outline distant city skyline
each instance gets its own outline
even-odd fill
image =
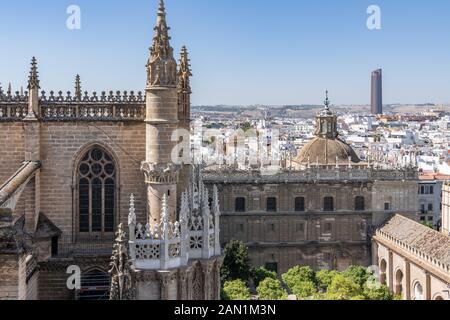
[[[450,3],[444,0],[426,1],[351,0],[340,2],[328,0],[312,1],[284,0],[261,1],[257,0],[166,0],[172,45],[177,55],[182,45],[188,46],[194,76],[192,80],[192,105],[277,105],[322,104],[325,90],[330,90],[330,98],[334,104],[370,104],[370,75],[373,70],[383,68],[384,103],[420,104],[429,103],[446,104],[450,102],[450,43],[446,40],[450,27],[447,14],[450,10]],[[0,30],[5,43],[0,54],[0,82],[5,91],[10,81],[14,91],[26,86],[30,60],[33,55],[38,59],[42,90],[73,90],[75,75],[79,72],[84,90],[92,91],[123,90],[143,90],[145,83],[145,65],[153,35],[154,15],[158,0],[136,0],[131,3],[119,1],[44,1],[39,3],[29,0],[3,1],[0,16]],[[67,9],[73,3],[81,8],[81,30],[66,29]],[[381,10],[381,30],[368,30],[366,23],[368,6],[377,4]],[[20,19],[10,12],[20,12]]]

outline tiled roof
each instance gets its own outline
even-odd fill
[[[443,234],[432,229],[400,215],[395,215],[384,224],[379,230],[384,233],[409,246],[447,265],[450,265],[450,237]]]

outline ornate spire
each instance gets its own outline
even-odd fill
[[[173,49],[170,44],[169,28],[166,21],[166,14],[163,0],[160,0],[159,10],[157,16],[157,22],[154,31],[153,43],[150,49],[150,57],[147,66],[147,87],[170,86],[176,86],[176,62],[173,55]]]
[[[10,96],[11,96],[12,92],[12,86],[11,82],[9,82],[7,91],[7,95]]]
[[[35,89],[40,89],[40,84],[38,74],[37,66],[37,62],[35,57],[32,57],[30,74],[29,77],[28,89],[30,90]]]
[[[81,84],[80,76],[78,73],[75,78],[75,98],[79,101],[80,101],[82,97],[82,93]]]
[[[130,199],[129,217],[128,218],[128,225],[136,225],[136,220],[135,203],[135,199],[134,194],[131,194]]]
[[[183,46],[180,55],[178,75],[178,93],[179,115],[179,120],[190,120],[190,96],[192,92],[190,85],[190,78],[192,75],[189,64],[190,60],[188,56],[188,52],[185,46]]]
[[[178,80],[178,84],[179,92],[185,94],[191,94],[190,79],[192,75],[190,67],[190,58],[189,60],[188,52],[186,46],[183,46],[181,50],[179,63]]]
[[[130,261],[127,248],[128,246],[128,240],[122,224],[119,224],[117,233],[110,264],[111,268],[109,272],[111,275],[111,285],[110,300],[133,300],[135,296],[135,291],[133,278],[132,261]]]

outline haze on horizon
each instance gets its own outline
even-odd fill
[[[450,43],[447,39],[450,29],[450,2],[443,0],[396,0],[349,0],[344,2],[331,0],[166,0],[167,18],[171,28],[172,44],[177,55],[182,45],[188,45],[194,75],[192,82],[192,105],[253,105],[258,104],[279,105],[322,104],[326,88],[334,104],[370,104],[370,74],[377,68],[383,68],[384,103],[450,103]],[[65,1],[0,0],[2,7],[0,14],[0,35],[4,42],[0,54],[0,81],[4,90],[11,81],[14,91],[26,86],[30,59],[34,54],[38,59],[42,90],[72,91],[75,73],[81,75],[84,90],[101,92],[111,90],[143,90],[145,83],[145,65],[152,39],[158,0],[110,1]],[[382,30],[369,31],[366,25],[367,7],[373,4],[380,6],[382,15]],[[81,6],[82,30],[66,29],[67,7],[72,4]]]

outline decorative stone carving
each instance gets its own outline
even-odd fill
[[[110,300],[130,300],[134,299],[135,291],[133,280],[133,273],[130,260],[129,260],[126,235],[123,229],[123,225],[121,223],[118,228],[116,241],[111,259],[111,268],[109,272],[111,275],[111,285]]]
[[[40,83],[38,75],[37,66],[37,62],[35,57],[33,57],[31,63],[31,67],[28,84],[28,90],[37,89],[39,90],[40,88]]]
[[[179,171],[180,167],[170,164],[165,166],[155,165],[147,162],[143,162],[141,168],[144,173],[145,177],[145,182],[153,184],[173,184],[177,183],[178,179]]]
[[[150,57],[147,66],[147,87],[157,87],[162,86],[175,87],[177,83],[177,65],[173,55],[173,49],[170,44],[170,37],[168,31],[171,29],[167,26],[165,9],[163,0],[161,0],[158,13],[157,23],[154,29],[153,45],[150,49]]]
[[[187,49],[184,45],[181,51],[179,63],[178,78],[178,94],[179,116],[180,120],[190,120],[190,96],[192,92],[190,85],[190,78],[192,75],[190,67]]]

